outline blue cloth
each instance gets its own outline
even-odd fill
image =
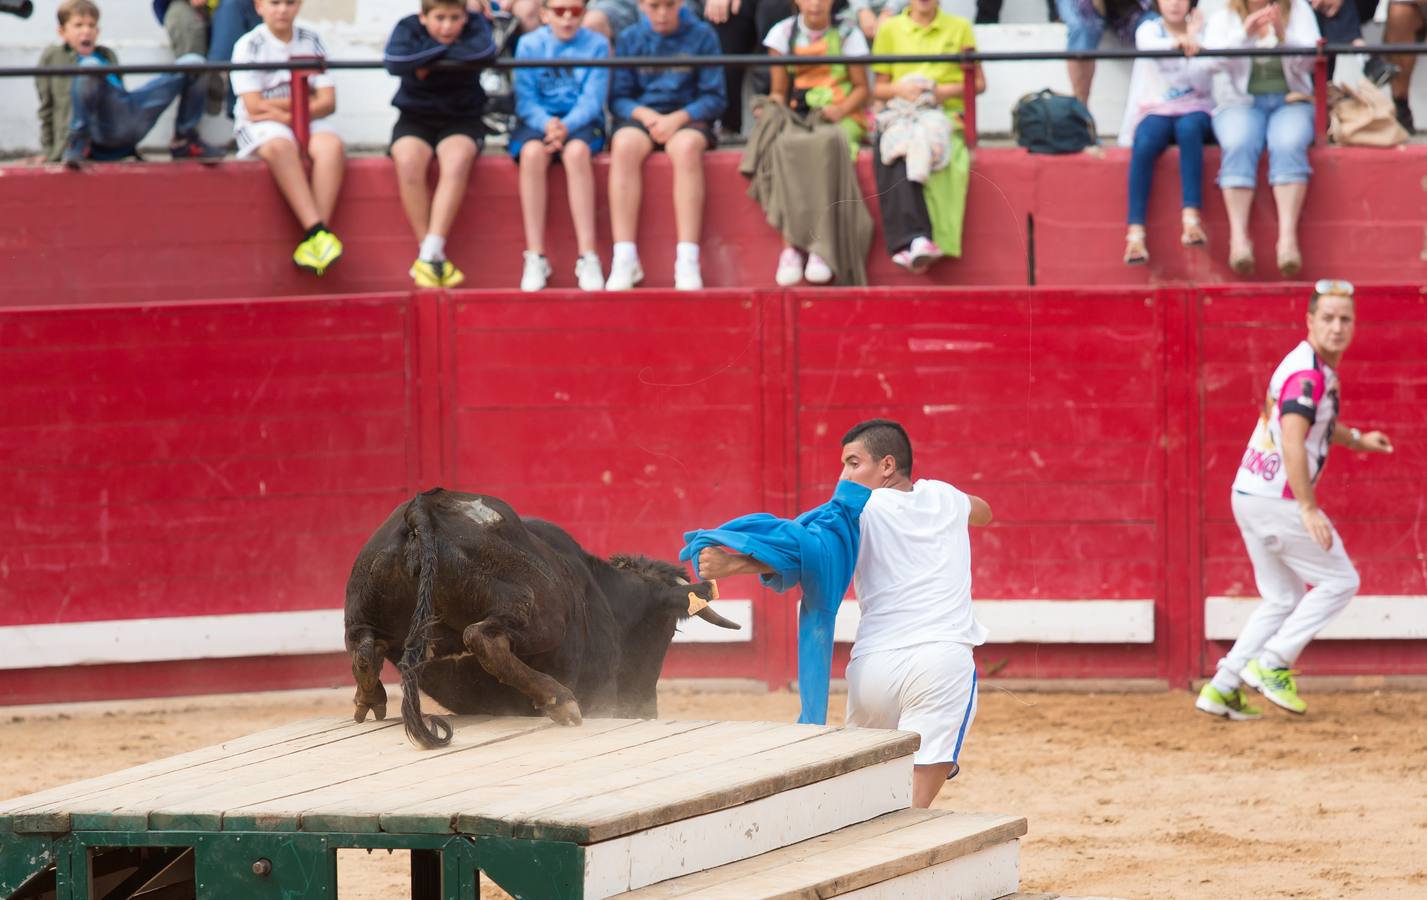
[[[645,106],[663,115],[684,109],[692,120],[712,122],[720,117],[727,104],[723,68],[715,66],[698,68],[649,69],[634,67],[616,69],[611,80],[610,109],[619,119],[630,119],[636,107]],[[620,33],[615,44],[615,57],[664,56],[716,56],[720,54],[719,40],[712,26],[698,18],[685,7],[680,7],[678,27],[672,34],[662,35],[654,31],[647,17],[641,13],[639,22]]]
[[[765,584],[780,593],[800,584],[803,593],[799,616],[798,679],[801,707],[798,723],[826,724],[836,614],[852,580],[860,542],[860,514],[872,491],[851,481],[840,481],[829,501],[789,521],[764,512],[740,517],[714,529],[687,532],[679,559],[692,562],[697,575],[697,557],[702,548],[723,546],[750,556],[774,569],[774,574],[762,576]]]
[[[417,14],[402,18],[394,28],[384,52],[384,63],[388,72],[399,77],[401,81],[392,103],[398,110],[433,119],[473,118],[482,115],[486,98],[476,69],[434,69],[432,64],[443,60],[468,64],[486,62],[494,58],[496,50],[489,23],[483,15],[471,15],[457,40],[449,45],[438,42],[429,33]],[[416,74],[418,69],[430,69],[422,79]]]
[[[1146,224],[1147,208],[1152,183],[1155,161],[1172,142],[1179,145],[1182,208],[1202,209],[1203,145],[1213,132],[1209,113],[1197,111],[1179,116],[1147,115],[1141,120],[1134,133],[1129,182],[1129,225],[1142,225]]]
[[[574,133],[596,124],[603,124],[605,99],[610,85],[608,68],[585,67],[573,68],[546,68],[517,68],[514,77],[516,111],[521,124],[543,135],[548,120],[553,117],[562,119],[567,129]],[[520,38],[516,51],[516,59],[588,59],[609,57],[609,45],[605,36],[581,27],[568,43],[556,37],[547,25]]]

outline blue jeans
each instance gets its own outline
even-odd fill
[[[1203,149],[1205,141],[1212,133],[1211,119],[1207,112],[1194,112],[1178,116],[1149,115],[1144,117],[1137,127],[1134,135],[1129,178],[1129,207],[1128,224],[1145,225],[1155,161],[1172,142],[1179,146],[1182,207],[1202,209]]]
[[[102,74],[74,78],[72,89],[73,114],[70,124],[71,135],[86,137],[93,146],[111,151],[95,153],[95,158],[114,158],[131,154],[139,141],[150,131],[165,109],[177,98],[179,102],[175,127],[175,138],[197,140],[197,128],[203,112],[206,92],[202,76],[172,73],[160,75],[133,91],[117,86]],[[193,53],[180,57],[179,62],[202,62],[203,58]]]
[[[208,60],[214,62],[230,62],[236,42],[245,34],[263,23],[255,10],[254,0],[220,0],[218,7],[213,11],[210,24],[210,37],[208,53]],[[231,119],[236,99],[230,87],[226,89],[225,112]]]
[[[1269,183],[1273,185],[1306,183],[1311,173],[1307,152],[1315,136],[1315,117],[1312,103],[1285,103],[1283,94],[1253,95],[1253,105],[1220,109],[1213,117],[1214,131],[1222,150],[1218,183],[1221,188],[1254,188],[1256,183],[1259,160],[1266,145],[1269,153]]]

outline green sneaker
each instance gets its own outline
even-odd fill
[[[1195,708],[1212,715],[1224,717],[1234,721],[1258,720],[1263,716],[1261,710],[1248,704],[1242,688],[1225,695],[1210,683],[1202,688],[1196,701]]]
[[[293,255],[294,262],[298,267],[311,271],[320,277],[343,254],[343,245],[335,235],[325,229],[304,240],[298,245]]]
[[[1306,713],[1307,705],[1298,695],[1294,676],[1296,671],[1286,668],[1269,669],[1262,665],[1255,659],[1250,661],[1240,674],[1244,681],[1257,690],[1267,699],[1284,709],[1297,714]]]

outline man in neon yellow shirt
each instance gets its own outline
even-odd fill
[[[919,274],[944,255],[959,256],[971,157],[961,137],[954,129],[948,166],[934,172],[924,185],[908,180],[902,158],[885,164],[879,147],[874,143],[874,164],[884,233],[889,253],[898,265]],[[941,11],[938,0],[911,0],[906,10],[883,23],[873,43],[873,56],[896,55],[956,54],[976,47],[970,21]],[[938,102],[957,125],[964,107],[966,86],[961,64],[951,62],[875,64],[872,68],[876,79],[872,94],[877,101],[900,100]],[[978,64],[975,71],[975,94],[985,91],[985,75]]]

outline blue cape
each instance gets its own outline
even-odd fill
[[[851,481],[839,481],[831,500],[789,521],[763,512],[739,517],[717,528],[687,532],[680,560],[690,561],[698,575],[697,557],[702,548],[722,545],[774,568],[774,573],[762,576],[765,585],[782,593],[799,584],[803,593],[799,615],[798,681],[801,704],[799,723],[826,724],[835,617],[851,582],[856,563],[860,539],[859,516],[872,491]]]

